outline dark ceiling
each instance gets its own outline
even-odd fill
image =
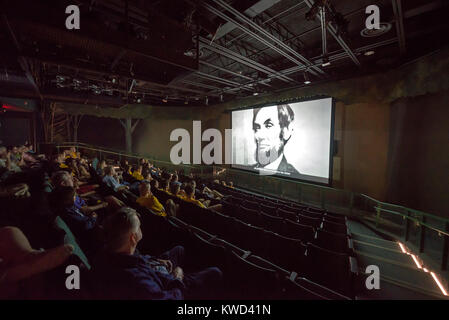
[[[379,72],[396,67],[439,49],[449,43],[449,24],[445,20],[449,2],[445,0],[303,0],[238,0],[233,1],[217,0],[196,1],[192,0],[86,0],[70,1],[17,0],[2,2],[0,37],[0,95],[115,106],[132,103],[174,106],[208,105],[248,96],[266,94],[281,90]],[[366,7],[375,3],[380,9],[381,31],[365,30]],[[67,30],[65,7],[77,3],[81,12],[81,30]],[[322,24],[321,13],[324,9],[326,24]]]

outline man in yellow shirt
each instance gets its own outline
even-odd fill
[[[195,199],[194,192],[194,188],[191,184],[187,184],[184,191],[185,191],[186,196],[183,198],[181,198],[185,201],[196,204],[202,208],[206,208],[206,206],[200,201]]]
[[[144,207],[149,209],[155,213],[161,216],[166,217],[167,215],[163,206],[156,197],[152,194],[151,189],[150,183],[146,182],[142,182],[139,186],[139,190],[140,196],[136,201],[138,204]]]
[[[144,178],[142,174],[142,166],[140,165],[139,164],[132,174],[133,178],[134,178],[139,181],[145,180],[144,179]]]
[[[211,207],[210,202],[210,200],[208,200],[204,201],[204,203],[200,201],[195,199],[195,195],[194,194],[195,190],[194,185],[188,183],[184,190],[186,195],[186,196],[182,198],[185,201],[196,204],[197,205],[202,208],[205,208],[214,210],[220,212],[222,211],[222,205],[220,204],[212,205]]]

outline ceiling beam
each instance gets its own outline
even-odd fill
[[[336,27],[329,21],[327,25],[327,29],[329,32],[340,45],[347,53],[351,59],[357,66],[361,66],[361,64],[357,57],[356,57],[354,53],[349,46],[341,36],[338,31],[337,27]],[[313,0],[305,0],[305,2],[309,8],[313,7],[315,3]],[[320,19],[319,14],[315,15]]]
[[[395,18],[395,21],[397,34],[399,41],[399,45],[400,53],[401,55],[405,54],[406,50],[406,42],[404,28],[404,17],[403,13],[401,0],[392,0],[392,5]]]
[[[251,18],[253,18],[259,14],[267,10],[273,6],[274,5],[281,1],[282,0],[261,0],[256,3],[246,10],[244,12],[245,15]],[[226,22],[225,24],[220,27],[219,28],[215,35],[210,38],[214,37],[214,40],[217,40],[223,37],[237,28],[237,27],[238,26],[231,22]]]
[[[309,60],[287,45],[281,40],[272,35],[263,28],[222,0],[212,0],[212,1],[231,13],[240,21],[247,24],[264,37],[271,41],[266,40],[250,30],[246,27],[209,5],[205,4],[206,8],[223,18],[236,24],[241,29],[257,40],[268,46],[273,50],[279,53],[286,58],[298,65],[310,66],[309,72],[316,75],[325,73],[320,68],[313,66]]]
[[[248,58],[241,55],[233,51],[219,45],[215,43],[209,44],[210,41],[207,39],[199,36],[200,46],[206,49],[229,58],[230,59],[238,62],[251,68],[259,71],[268,75],[276,75],[276,78],[278,78],[285,82],[294,82],[294,80],[288,77],[282,75],[278,72],[268,67]]]

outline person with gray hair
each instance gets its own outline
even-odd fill
[[[222,280],[222,273],[218,268],[212,267],[193,274],[184,274],[182,267],[184,256],[184,250],[183,246],[177,246],[158,257],[140,254],[136,249],[137,245],[143,238],[139,214],[133,208],[123,207],[104,221],[104,229],[105,250],[94,260],[92,272],[96,280],[93,289],[97,298],[106,299],[143,299],[166,300],[179,300],[185,297],[193,297],[200,292],[204,294],[203,298],[211,297],[208,291]],[[157,241],[157,239],[150,239],[146,241]]]
[[[293,131],[294,112],[288,104],[254,109],[253,118],[253,125],[254,137],[256,145],[256,152],[255,156],[257,163],[253,168],[276,173],[287,173],[291,175],[299,175],[299,173],[286,159],[284,153],[284,147],[292,137]]]

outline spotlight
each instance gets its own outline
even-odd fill
[[[371,50],[367,51],[363,54],[366,56],[370,56],[375,54],[375,51]]]
[[[258,96],[260,94],[258,92],[254,92],[253,95],[254,96]]]
[[[165,103],[169,102],[168,101],[168,96],[167,96],[163,99],[161,100]]]
[[[304,84],[308,85],[312,83],[311,82],[308,74],[307,73],[306,71],[304,74]]]
[[[328,57],[325,57],[323,58],[322,67],[326,67],[331,65],[331,62],[330,62]]]
[[[139,103],[140,104],[142,100],[140,99],[142,98],[137,98],[137,103]]]

